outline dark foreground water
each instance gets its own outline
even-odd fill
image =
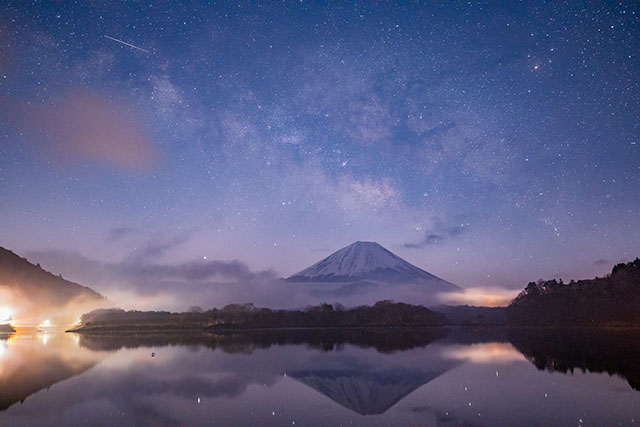
[[[172,426],[177,425],[464,425],[594,425],[598,426],[631,425],[640,423],[640,334],[621,331],[531,331],[433,329],[425,330],[373,330],[268,332],[236,335],[194,335],[84,336],[60,333],[35,333],[0,337],[0,426],[142,425]]]

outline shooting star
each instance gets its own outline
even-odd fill
[[[104,35],[104,37],[117,42],[133,48],[144,52],[149,54],[151,53],[147,50],[142,48],[126,42],[107,35]]]

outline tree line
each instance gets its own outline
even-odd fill
[[[507,310],[508,323],[526,326],[640,326],[640,258],[636,258],[633,262],[617,264],[607,276],[586,280],[572,281],[566,284],[561,280],[530,282],[520,294],[512,301]]]
[[[230,304],[221,309],[216,308],[201,312],[195,309],[185,313],[126,311],[117,309],[97,310],[82,316],[80,331],[116,330],[137,330],[141,329],[158,330],[189,330],[289,328],[342,327],[434,326],[441,326],[447,323],[446,316],[421,306],[389,301],[381,301],[371,306],[362,306],[347,308],[340,304],[331,304],[325,303],[314,306],[309,306],[302,310],[276,310],[264,307],[256,307],[252,304]]]

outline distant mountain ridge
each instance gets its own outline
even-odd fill
[[[64,279],[49,272],[8,250],[0,246],[0,292],[4,291],[9,293],[14,299],[42,307],[59,308],[71,302],[106,301],[105,297],[90,288]]]
[[[287,278],[288,282],[316,285],[314,292],[327,297],[341,297],[376,292],[383,286],[389,290],[394,285],[410,285],[418,288],[426,295],[435,295],[442,292],[450,292],[461,291],[459,287],[428,272],[406,261],[385,248],[376,242],[357,241],[337,251],[309,267]]]

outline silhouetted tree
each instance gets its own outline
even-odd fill
[[[637,257],[633,262],[616,265],[609,276],[588,280],[572,281],[567,285],[557,280],[530,282],[520,294],[512,301],[507,310],[507,316],[510,323],[532,326],[545,325],[584,325],[595,326],[625,324],[640,325],[640,261]]]

